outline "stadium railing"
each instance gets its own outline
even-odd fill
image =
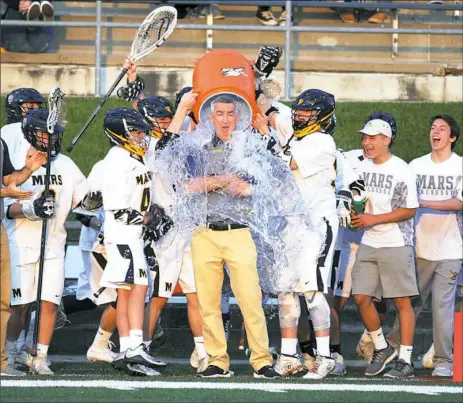
[[[226,24],[214,25],[211,7],[205,24],[190,24],[178,23],[178,28],[188,30],[206,30],[206,50],[213,49],[213,32],[219,30],[262,31],[280,31],[285,33],[285,55],[291,55],[291,34],[296,32],[333,33],[392,34],[392,58],[399,53],[399,34],[463,35],[463,29],[443,28],[399,28],[399,10],[433,10],[452,11],[456,13],[463,11],[463,5],[459,3],[453,4],[444,3],[440,4],[418,3],[402,1],[389,3],[371,2],[353,2],[321,1],[273,0],[270,6],[285,6],[287,11],[286,26],[236,25]],[[369,9],[391,9],[392,28],[312,26],[296,26],[292,24],[292,12],[294,6],[305,7],[348,8]],[[102,28],[138,28],[139,24],[135,22],[131,23],[103,21],[102,5],[104,1],[99,0],[95,2],[95,21],[34,21],[4,20],[0,21],[0,26],[43,26],[66,27],[89,27],[96,28],[95,43],[95,96],[101,96],[101,67]],[[269,1],[223,0],[201,0],[201,5],[208,5],[217,4],[222,5],[269,6]],[[285,74],[285,100],[290,100],[292,96],[290,76],[291,72],[291,57],[286,57],[284,69]],[[158,1],[138,0],[132,0],[131,3],[148,3],[154,5],[174,5],[191,4],[190,0],[162,0]],[[114,0],[110,3],[128,3],[123,0]]]

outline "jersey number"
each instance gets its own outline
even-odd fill
[[[140,212],[144,213],[145,212],[148,210],[150,203],[150,188],[144,188],[143,191],[140,208]]]

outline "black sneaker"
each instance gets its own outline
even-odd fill
[[[226,340],[228,341],[229,339],[230,331],[232,327],[231,324],[231,317],[230,313],[226,313],[228,314],[222,314],[222,318],[225,334]]]
[[[281,378],[281,375],[275,370],[273,366],[269,365],[267,365],[263,367],[258,371],[254,371],[254,378],[263,379],[276,379]]]
[[[410,364],[406,362],[402,359],[400,359],[396,361],[395,367],[391,370],[384,374],[384,377],[387,377],[399,379],[410,378],[414,377],[414,367],[412,363]]]
[[[198,377],[207,378],[229,378],[231,375],[230,371],[223,370],[223,369],[217,366],[213,365],[209,365],[204,371],[197,374]]]
[[[389,343],[388,346],[381,350],[375,350],[372,358],[370,363],[367,367],[364,374],[367,376],[373,376],[377,375],[383,371],[386,365],[394,359],[397,354],[396,348],[395,350]]]

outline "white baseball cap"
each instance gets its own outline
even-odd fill
[[[392,138],[392,130],[390,125],[386,121],[379,119],[373,119],[366,124],[363,129],[357,132],[357,134],[373,136],[380,134]]]

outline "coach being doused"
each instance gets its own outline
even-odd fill
[[[262,304],[262,296],[257,269],[257,250],[250,231],[257,233],[273,248],[274,264],[267,272],[267,277],[279,275],[271,270],[277,267],[291,270],[287,262],[298,247],[281,242],[286,220],[290,216],[301,216],[298,192],[290,171],[282,161],[268,152],[261,136],[248,129],[250,121],[244,122],[241,116],[248,116],[249,121],[252,113],[240,113],[243,106],[234,95],[219,94],[211,101],[209,118],[201,121],[194,133],[177,135],[180,127],[172,124],[164,137],[172,139],[157,157],[158,172],[166,183],[171,183],[176,190],[173,196],[173,219],[179,231],[186,231],[188,226],[195,229],[191,244],[198,299],[204,323],[203,329],[204,339],[209,358],[209,366],[198,374],[203,377],[230,377],[229,360],[220,307],[224,262],[229,268],[232,288],[244,318],[251,353],[250,362],[256,378],[275,378],[280,376],[272,367],[272,358],[268,351],[268,336]],[[236,131],[237,127],[247,128]],[[270,279],[270,284],[278,283]]]

